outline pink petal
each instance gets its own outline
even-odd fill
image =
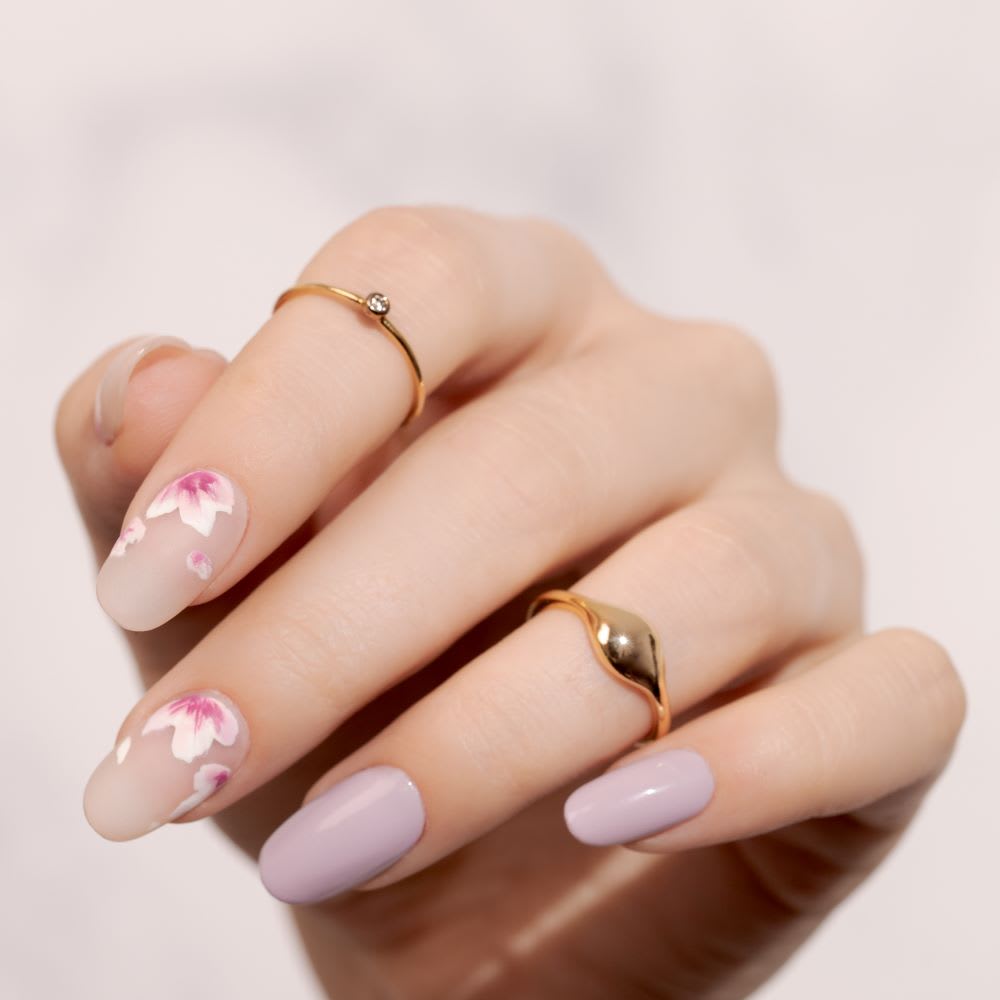
[[[173,726],[174,732],[171,743],[171,751],[174,757],[189,763],[209,750],[222,729],[230,731],[229,719],[238,728],[233,715],[221,702],[206,696],[192,695],[169,702],[151,715],[142,730],[143,735]],[[218,739],[223,746],[231,746],[235,739],[235,731],[231,740]]]
[[[145,534],[146,529],[142,520],[135,516],[122,531],[111,551],[111,555],[118,557],[124,556],[128,545],[133,544],[141,540]]]
[[[222,714],[216,730],[216,739],[222,745],[228,747],[233,745],[239,733],[239,725],[233,713],[224,705],[217,702]]]
[[[231,482],[223,476],[215,475],[214,481],[206,492],[209,492],[216,504],[218,509],[226,513],[231,513],[235,502],[235,494],[233,486]]]
[[[206,799],[224,785],[231,773],[230,769],[222,765],[214,764],[206,764],[199,768],[193,779],[194,792],[178,805],[167,819],[171,821],[180,817],[202,803]]]
[[[167,514],[177,509],[180,493],[177,480],[167,486],[159,492],[147,508],[146,515],[147,519],[153,518]]]
[[[194,573],[203,581],[207,581],[213,572],[213,565],[209,557],[203,552],[199,550],[193,550],[186,556],[186,565],[189,570]]]
[[[212,506],[210,501],[206,502],[203,494],[196,492],[192,493],[184,492],[180,495],[179,506],[180,516],[183,523],[187,524],[206,537],[210,535],[215,523],[216,508]]]

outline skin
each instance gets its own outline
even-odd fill
[[[431,397],[421,420],[397,431],[410,402],[407,374],[393,348],[342,305],[312,297],[283,306],[230,365],[208,352],[165,351],[144,360],[130,380],[121,434],[108,446],[93,433],[92,401],[112,350],[67,390],[57,417],[58,446],[99,560],[108,553],[134,495],[192,467],[223,468],[245,488],[253,512],[241,546],[198,603],[155,631],[128,635],[148,691],[122,728],[187,689],[223,689],[237,700],[253,734],[249,758],[223,789],[184,819],[211,817],[252,857],[285,816],[341,779],[373,763],[403,766],[419,785],[429,819],[423,839],[402,859],[359,892],[293,911],[309,956],[329,995],[360,997],[740,997],[766,980],[893,847],[947,761],[965,715],[963,687],[942,647],[914,630],[863,634],[860,558],[848,523],[832,501],[791,483],[775,460],[776,391],[764,354],[742,332],[655,315],[623,297],[587,249],[561,229],[536,219],[503,220],[452,208],[378,209],[332,237],[299,278],[391,291],[394,317],[423,363]],[[717,792],[699,816],[625,849],[584,847],[567,834],[561,811],[567,792],[604,769],[670,747],[694,748],[711,764]],[[554,583],[643,611],[663,639],[675,726],[660,742],[630,749],[649,723],[646,702],[600,671],[576,619],[549,612],[522,626],[527,597]]]

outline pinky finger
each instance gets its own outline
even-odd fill
[[[577,839],[592,845],[628,844],[648,852],[673,852],[752,837],[805,820],[854,812],[935,775],[945,765],[965,715],[964,688],[942,647],[919,633],[897,628],[866,637],[809,670],[712,711],[629,756],[605,774],[574,791],[565,804],[566,825]]]

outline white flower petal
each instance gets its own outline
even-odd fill
[[[207,582],[213,571],[213,565],[210,559],[205,553],[198,550],[194,550],[188,553],[186,560],[186,564],[187,568],[202,580]]]
[[[144,537],[146,530],[145,525],[140,518],[134,517],[122,531],[111,551],[111,556],[120,557],[125,555],[128,545],[133,544],[139,541]]]
[[[174,757],[189,763],[209,750],[215,740],[224,746],[232,746],[238,733],[238,724],[234,715],[220,700],[206,696],[191,695],[167,703],[150,716],[143,728],[142,736],[172,726],[174,731],[171,743],[171,751]],[[208,705],[219,715],[218,729],[210,711],[206,716],[204,709]]]
[[[150,504],[145,515],[147,520],[168,514],[177,509],[178,503],[178,490],[175,482],[161,491]]]
[[[211,724],[204,724],[196,730],[193,722],[189,721],[187,725],[179,724],[175,726],[174,733],[171,744],[171,751],[174,757],[187,763],[191,763],[194,759],[205,753],[211,746],[214,740],[215,730]]]
[[[167,821],[173,821],[191,810],[204,801],[224,784],[231,772],[229,768],[216,764],[206,764],[199,768],[194,777],[193,783],[195,791],[181,802],[169,817]]]

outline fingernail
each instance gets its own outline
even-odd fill
[[[564,813],[566,823],[573,836],[584,843],[599,846],[629,843],[662,831],[695,816],[707,806],[714,793],[714,780],[707,762],[693,750],[679,749],[651,755],[610,771],[577,789],[566,801]]]
[[[139,363],[155,351],[168,348],[176,350],[191,350],[190,345],[178,338],[166,336],[148,336],[125,346],[111,361],[97,390],[94,405],[94,423],[97,434],[105,444],[112,444],[122,427],[128,383]]]
[[[267,890],[278,899],[290,903],[312,903],[325,899],[368,881],[407,853],[423,834],[425,815],[419,791],[407,774],[391,766],[377,766],[359,772],[341,782],[297,811],[274,832],[264,845],[259,858],[260,875]]]
[[[97,577],[97,596],[104,610],[124,628],[142,632],[160,626],[186,607],[206,589],[233,554],[242,537],[247,521],[247,504],[243,495],[226,476],[212,470],[198,469],[171,481],[142,506],[139,513],[129,515],[120,535]]]
[[[247,725],[233,703],[217,692],[203,691],[183,695],[165,704],[127,734],[96,768],[84,792],[84,811],[89,823],[99,835],[116,842],[134,839],[186,814],[223,787],[245,758],[250,743]]]

